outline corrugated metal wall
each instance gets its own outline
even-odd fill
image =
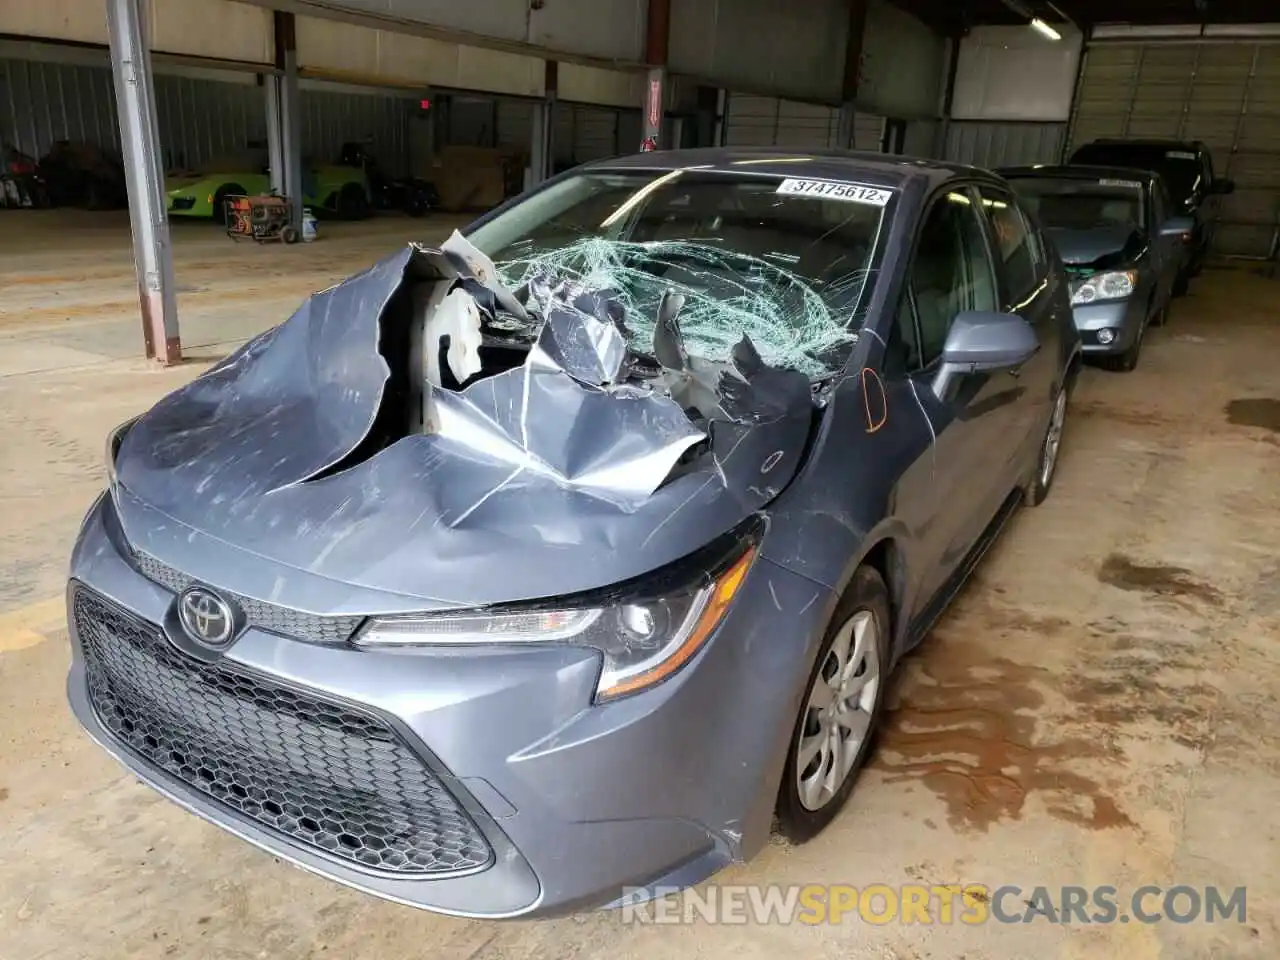
[[[50,62],[0,59],[0,141],[38,158],[58,139],[84,140],[118,152],[119,134],[110,67]],[[165,168],[196,167],[215,157],[237,153],[265,143],[265,95],[250,74],[228,74],[224,80],[158,73],[155,79],[157,113]],[[301,90],[303,152],[318,162],[335,162],[342,143],[348,140],[371,140],[378,160],[390,174],[403,174],[407,165],[406,121],[415,101],[391,93],[339,90],[313,84]]]
[[[640,111],[558,102],[553,113],[553,153],[555,166],[560,169],[594,160],[635,152],[639,149],[642,127]]]
[[[952,121],[948,125],[944,158],[951,161],[987,168],[1037,163],[1054,163],[1060,161],[1067,129],[1065,123],[1011,123],[976,121]]]
[[[531,149],[536,105],[530,101],[499,99],[497,107],[497,141],[499,146],[527,151]]]
[[[727,146],[780,146],[802,148],[827,148],[839,145],[839,109],[831,107],[742,94],[730,94],[723,138]]]
[[[0,59],[0,143],[38,157],[55,141],[61,139],[88,141],[118,151],[119,133],[112,79],[109,68]]]
[[[852,148],[880,151],[884,120],[883,116],[859,112],[855,114],[852,133],[852,143],[841,143],[840,108],[774,98],[735,94],[730,94],[723,138],[726,146],[777,146],[804,149]]]
[[[671,7],[669,64],[671,71],[731,89],[748,90],[805,99],[834,100],[840,98],[849,15],[848,0],[712,0],[673,0]]]
[[[1280,44],[1244,41],[1182,44],[1152,43],[1096,43],[1087,49],[1071,134],[1072,148],[1099,137],[1137,137],[1203,140],[1212,150],[1216,176],[1235,179],[1236,193],[1223,198],[1221,217],[1215,239],[1216,252],[1258,257],[1267,255],[1280,224]]]
[[[868,7],[858,85],[857,104],[869,113],[911,119],[929,118],[936,114],[945,80],[946,40],[918,19],[886,0],[871,0]]]

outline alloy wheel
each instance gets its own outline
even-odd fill
[[[799,801],[809,811],[821,810],[838,793],[854,767],[871,730],[871,725],[881,690],[880,630],[875,615],[866,609],[855,612],[835,636],[810,689],[797,745],[795,766]]]

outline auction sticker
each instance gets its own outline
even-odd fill
[[[781,195],[806,196],[822,199],[828,199],[867,204],[883,207],[887,204],[891,196],[890,190],[847,182],[786,178],[779,186],[776,193]]]

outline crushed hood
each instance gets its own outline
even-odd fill
[[[1146,245],[1140,232],[1128,227],[1100,227],[1088,229],[1049,228],[1047,232],[1057,247],[1064,264],[1101,269],[1119,266],[1135,258]]]
[[[212,552],[224,564],[241,550],[279,566],[280,572],[257,592],[264,600],[288,597],[288,569],[440,605],[477,605],[557,596],[613,585],[686,556],[761,509],[791,480],[801,460],[815,413],[810,380],[803,372],[768,365],[746,335],[720,357],[691,356],[680,327],[683,294],[671,289],[647,323],[652,343],[638,343],[617,293],[554,274],[533,275],[513,291],[483,255],[457,234],[438,250],[412,245],[337,286],[313,295],[288,321],[260,336],[143,415],[126,434],[117,454],[115,499],[125,535],[136,550],[187,568]]]

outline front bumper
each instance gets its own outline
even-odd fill
[[[1131,297],[1125,300],[1098,302],[1074,306],[1073,311],[1074,322],[1080,334],[1083,353],[1087,356],[1099,356],[1120,354],[1128,350],[1140,333],[1145,320],[1143,305],[1137,297]],[[1101,343],[1098,338],[1098,332],[1103,329],[1112,329],[1116,335],[1110,343]]]
[[[170,215],[183,216],[197,216],[201,213],[196,210],[197,200],[196,196],[169,196],[167,206],[167,211]]]
[[[377,652],[297,640],[250,626],[221,656],[201,661],[166,645],[174,624],[175,593],[141,573],[123,550],[109,498],[102,499],[87,517],[74,553],[68,594],[73,660],[67,687],[72,708],[89,735],[136,775],[190,811],[296,865],[386,899],[459,916],[495,918],[556,915],[614,902],[638,887],[696,884],[734,860],[748,859],[767,839],[778,778],[809,660],[830,609],[828,592],[759,558],[738,604],[693,662],[662,686],[612,704],[591,705],[600,660],[593,651],[564,646],[476,651]],[[407,875],[384,860],[362,864],[254,815],[252,805],[209,789],[181,742],[174,760],[126,742],[141,733],[106,713],[91,681],[98,656],[75,599],[82,589],[136,620],[168,650],[169,671],[181,673],[181,663],[321,706],[309,710],[349,711],[381,726],[409,754],[415,777],[436,783],[456,807],[419,821],[448,826],[453,849],[467,854],[438,876]],[[246,722],[244,708],[220,679],[211,689],[184,675],[176,681],[186,699],[232,721],[204,724],[202,736],[222,737],[218,757],[279,771],[281,782],[301,775],[324,780],[322,788],[371,795],[344,747],[338,763],[315,764],[315,751],[334,748],[326,731],[296,725],[294,716]],[[377,755],[355,751],[379,777],[405,762],[405,754]],[[460,842],[462,820],[472,823],[483,842]],[[342,832],[321,830],[328,808],[306,821],[330,839]],[[131,662],[129,677],[151,671],[154,658]],[[311,738],[311,753],[283,749]]]

